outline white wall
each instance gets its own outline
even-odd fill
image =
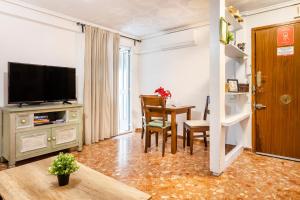
[[[77,95],[79,102],[82,102],[83,96],[83,72],[84,34],[80,33],[80,29],[74,22],[65,21],[61,19],[17,6],[0,1],[0,24],[1,24],[0,39],[0,106],[3,106],[7,104],[7,76],[8,62],[16,62],[37,64],[72,67],[75,67],[77,72]]]
[[[77,26],[74,22],[55,16],[56,15],[69,19],[69,17],[56,13],[46,10],[46,14],[42,8],[38,8],[28,4],[24,4],[24,7],[2,1],[0,1],[0,21],[1,25],[0,40],[0,107],[7,104],[7,76],[8,62],[14,62],[27,63],[58,66],[75,67],[77,72],[77,95],[79,103],[83,103],[84,69],[84,34],[81,33],[81,27]],[[121,46],[125,46],[131,48],[132,52],[131,58],[132,94],[132,103],[133,111],[132,116],[137,116],[140,111],[139,103],[138,99],[139,91],[138,62],[138,56],[135,52],[138,50],[139,43],[134,44],[132,40],[121,38],[120,42]],[[100,27],[105,29],[105,27]]]
[[[143,52],[149,52],[140,55],[139,66],[140,94],[153,94],[155,89],[161,86],[170,90],[173,96],[168,102],[171,104],[180,105],[195,105],[197,109],[193,109],[192,116],[193,119],[202,119],[204,108],[209,89],[209,26],[204,26],[196,29],[195,28],[192,35],[187,33],[191,31],[185,31],[164,36],[143,40],[140,51]],[[193,39],[193,36],[197,42],[197,45],[183,48],[161,51],[157,51],[157,46],[158,47],[166,47],[166,45],[171,43],[178,44],[178,40],[182,44]],[[186,117],[185,115],[177,117],[179,128],[178,133],[182,134],[182,123]],[[149,51],[150,47],[156,50],[153,52]],[[140,114],[135,120],[139,122]],[[140,123],[136,123],[138,127],[142,127]]]

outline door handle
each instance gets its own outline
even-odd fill
[[[260,110],[265,108],[268,107],[262,104],[255,104],[255,109]]]

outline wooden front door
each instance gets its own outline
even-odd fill
[[[255,88],[255,92],[253,96],[254,109],[253,126],[253,147],[256,152],[297,159],[300,159],[300,21],[294,21],[294,22],[252,29],[252,55],[253,77],[253,84]]]

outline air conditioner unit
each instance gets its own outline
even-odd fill
[[[145,54],[162,51],[167,51],[177,49],[185,48],[195,46],[197,46],[198,42],[197,37],[197,31],[195,30],[187,30],[179,32],[173,33],[172,33],[157,37],[149,39],[144,40],[141,44],[140,49],[137,53],[138,54]]]

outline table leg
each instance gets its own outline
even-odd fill
[[[176,122],[176,112],[172,112],[171,115],[171,128],[172,134],[171,139],[172,137],[171,144],[171,153],[174,154],[176,153],[177,149],[177,137]]]
[[[191,120],[191,109],[188,109],[187,112],[187,120]]]
[[[189,129],[186,133],[187,135],[186,139],[187,138],[186,140],[188,148],[190,145],[190,131]]]
[[[187,120],[191,120],[191,109],[188,109],[187,112]],[[190,146],[190,133],[188,130],[187,135],[187,146]]]

